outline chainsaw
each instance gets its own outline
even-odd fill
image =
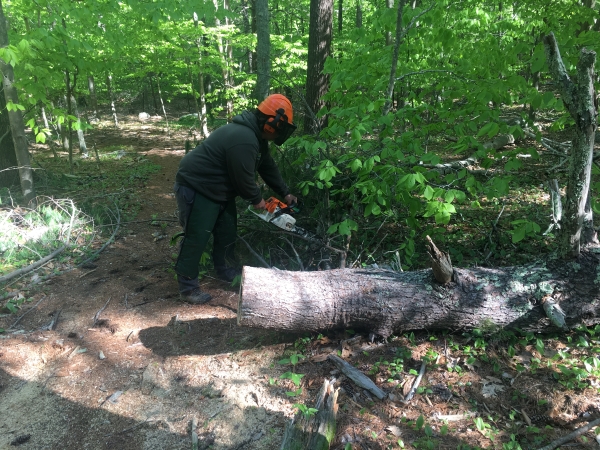
[[[296,219],[291,215],[300,212],[300,208],[298,204],[287,205],[274,197],[270,197],[265,203],[265,210],[256,210],[251,204],[247,209],[263,220],[276,226],[286,231],[296,234],[300,236],[317,240],[321,240],[319,237],[296,225]]]

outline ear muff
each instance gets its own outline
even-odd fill
[[[283,108],[279,108],[276,112],[276,114],[274,117],[270,117],[266,122],[263,128],[266,133],[274,134],[278,133],[279,129],[289,122],[288,121],[287,117]]]

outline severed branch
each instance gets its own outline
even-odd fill
[[[600,418],[590,422],[584,426],[577,429],[571,433],[554,441],[549,444],[545,446],[540,448],[539,450],[552,450],[570,441],[575,439],[593,428],[600,425]]]
[[[404,404],[410,401],[414,396],[419,386],[426,369],[426,361],[424,360],[423,359],[419,374],[415,380],[411,389],[407,395],[404,400]]]
[[[439,283],[445,284],[451,281],[453,273],[454,272],[449,254],[441,251],[437,248],[429,236],[426,236],[427,242],[426,244],[428,253],[431,260],[432,270],[435,278]]]
[[[342,373],[352,380],[355,384],[364,389],[367,390],[377,397],[379,400],[383,400],[387,395],[383,390],[376,386],[374,382],[360,371],[342,359],[335,355],[329,355],[328,358]]]

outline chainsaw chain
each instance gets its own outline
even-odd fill
[[[319,237],[312,233],[300,227],[296,226],[290,231],[290,232],[302,237],[311,239],[318,242],[322,242],[323,241]]]

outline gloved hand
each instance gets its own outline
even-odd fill
[[[288,206],[299,203],[298,202],[298,198],[291,194],[287,194],[284,199],[287,206],[288,204]]]
[[[258,210],[266,210],[266,204],[264,199],[261,199],[260,203],[253,205],[254,208]]]

